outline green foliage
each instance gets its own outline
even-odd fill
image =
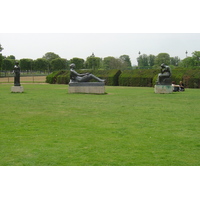
[[[48,70],[49,72],[50,65],[49,61],[47,59],[41,58],[36,59],[38,60],[34,60],[33,67],[34,70],[38,70],[43,71]]]
[[[55,71],[67,69],[68,66],[67,61],[66,59],[61,58],[58,58],[51,60],[50,64],[51,62],[51,71]]]
[[[20,60],[20,67],[22,71],[25,70],[31,70],[33,66],[33,60],[31,59],[24,59],[26,58]]]
[[[0,52],[0,70],[2,70],[2,66],[3,58],[2,54]]]
[[[76,67],[76,69],[83,69],[84,67],[84,61],[85,63],[84,59],[75,57],[75,58],[70,59],[70,63],[74,63]]]
[[[65,71],[56,71],[50,74],[46,77],[46,83],[54,84],[57,83],[57,76],[61,75],[65,73]]]
[[[87,57],[85,64],[85,68],[87,69],[91,69],[95,70],[100,69],[101,63],[101,58],[93,56],[89,56],[91,57]]]
[[[167,65],[171,64],[170,63],[170,55],[167,53],[161,53],[157,55],[155,59],[155,64],[159,66],[163,63]]]
[[[15,56],[13,55],[9,55],[11,56],[7,56],[7,59],[11,59],[15,60]]]
[[[156,73],[157,75],[158,71],[159,70],[149,69],[136,69],[134,70],[127,70],[123,71],[119,77],[119,85],[122,86],[130,86],[149,87],[153,86],[153,79]]]
[[[4,49],[1,45],[0,43],[0,52]]]
[[[58,76],[57,74],[56,80],[56,83],[59,84],[68,84],[70,80],[70,71],[66,70],[68,71],[62,71],[62,74],[61,72]]]
[[[52,61],[53,59],[60,58],[60,56],[52,52],[47,52],[42,58],[49,60],[47,61]]]
[[[8,58],[4,59],[3,60],[2,65],[2,69],[6,71],[12,71],[14,67],[15,63],[15,60],[11,59],[6,59]]]
[[[132,66],[130,58],[128,55],[122,55],[121,54],[120,59],[123,65],[123,68],[127,69],[131,69]]]
[[[192,68],[194,68],[195,64],[195,61],[193,57],[188,57],[184,59],[179,63],[179,67]]]

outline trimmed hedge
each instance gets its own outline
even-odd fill
[[[84,73],[86,72],[91,73],[100,78],[105,80],[106,85],[115,86],[119,85],[118,84],[119,75],[121,74],[121,71],[117,69],[114,69],[110,70],[77,70],[78,73]],[[46,82],[52,84],[56,84],[54,83],[61,84],[68,84],[70,80],[70,71],[68,70],[64,71],[60,71],[54,72],[50,74],[46,77]]]
[[[151,69],[136,69],[134,70],[126,70],[122,72],[119,78],[119,85],[122,86],[129,86],[146,87],[152,87],[153,85],[153,79],[155,75],[159,73],[159,70]]]
[[[124,86],[147,87],[154,87],[156,81],[158,76],[158,73],[160,73],[160,69],[142,69],[126,70],[122,72],[121,71],[117,69],[112,69],[114,70],[77,70],[78,73],[82,73],[87,72],[91,73],[100,78],[105,79],[105,81],[106,85],[113,86],[119,86],[117,85]],[[179,81],[183,81],[184,84],[186,88],[200,88],[200,70],[196,69],[175,69],[173,70],[172,71],[172,81],[175,81],[177,85],[178,83],[179,85]],[[52,84],[68,84],[70,80],[70,71],[68,70],[66,71],[60,71],[54,72],[46,77],[46,82]]]

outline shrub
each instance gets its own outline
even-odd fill
[[[126,70],[122,72],[119,78],[119,85],[122,86],[136,86],[143,87],[141,86],[150,87],[153,85],[153,79],[156,73],[157,74],[158,74],[158,70],[152,69],[137,69],[133,70]]]
[[[46,77],[46,82],[51,84],[55,84],[57,81],[57,76],[64,73],[64,71],[56,71],[50,74]]]

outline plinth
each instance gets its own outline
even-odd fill
[[[94,94],[104,94],[105,92],[105,83],[103,82],[71,82],[73,83],[69,83],[68,92],[71,93],[84,93],[91,94],[89,93]]]
[[[11,92],[17,93],[21,93],[24,92],[23,86],[12,86],[11,88]]]
[[[154,88],[154,92],[156,93],[165,94],[169,93],[173,93],[173,89],[172,85],[155,85]]]

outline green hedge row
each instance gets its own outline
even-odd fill
[[[105,79],[105,81],[106,85],[115,86],[119,85],[118,80],[119,80],[119,76],[121,73],[121,71],[117,69],[113,69],[111,70],[77,70],[78,73],[84,73],[85,71],[89,73],[91,73],[100,78]],[[52,84],[68,84],[70,80],[70,71],[68,70],[64,71],[60,71],[54,72],[46,77],[46,82]]]
[[[106,85],[113,86],[125,86],[146,87],[152,87],[154,86],[158,76],[158,73],[160,73],[160,69],[142,69],[126,70],[122,72],[120,70],[114,69],[112,70],[87,70],[87,72],[89,72],[100,78],[105,79]],[[184,82],[186,88],[200,88],[200,70],[194,69],[195,70],[181,69],[175,69],[173,70],[172,71],[172,81],[175,81],[177,85],[178,83],[179,85],[179,81],[183,81],[183,84]],[[54,83],[61,84],[68,84],[70,79],[70,71],[68,70],[66,71],[60,71],[54,72],[46,77],[46,81],[47,83],[56,84]],[[77,70],[78,73],[84,73],[84,70]]]

